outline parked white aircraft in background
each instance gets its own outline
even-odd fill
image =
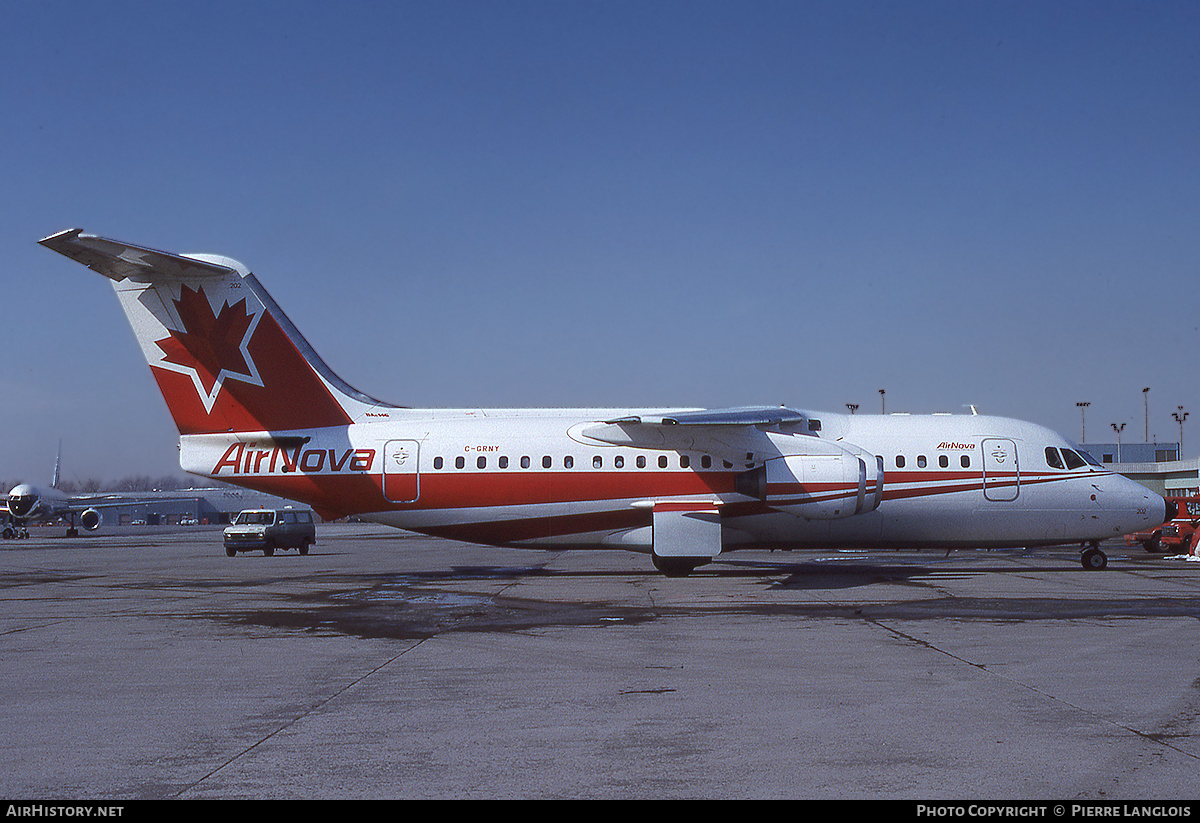
[[[104,520],[101,511],[107,505],[120,505],[115,502],[104,502],[112,495],[98,494],[71,495],[59,489],[61,450],[56,462],[50,486],[44,487],[25,483],[14,486],[0,501],[0,535],[4,539],[29,538],[28,525],[32,522],[38,523],[69,520],[68,536],[77,536],[76,515],[83,527],[90,531],[98,529]],[[131,502],[126,499],[120,503]]]
[[[181,466],[186,471],[306,503],[328,519],[351,515],[422,533],[487,544],[532,547],[614,547],[648,552],[663,572],[682,575],[728,551],[753,548],[892,547],[983,548],[1081,544],[1084,568],[1105,567],[1099,541],[1163,523],[1171,514],[1165,499],[1087,459],[1060,435],[1029,422],[975,415],[845,415],[769,407],[726,409],[412,409],[382,403],[346,385],[320,359],[253,275],[234,259],[209,255],[176,255],[88,235],[75,228],[39,242],[110,278],[181,435]]]

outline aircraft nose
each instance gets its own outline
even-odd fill
[[[1172,518],[1174,504],[1137,482],[1118,474],[1108,476],[1107,482],[1095,486],[1106,502],[1110,527],[1114,534],[1128,534],[1142,529],[1155,527]]]
[[[1162,522],[1165,523],[1178,517],[1179,513],[1177,502],[1163,497],[1165,516]]]
[[[37,500],[36,496],[30,495],[20,495],[14,494],[9,496],[8,504],[10,512],[17,517],[23,517],[29,514],[33,508]]]

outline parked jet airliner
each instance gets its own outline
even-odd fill
[[[91,532],[99,529],[105,521],[105,510],[152,505],[163,500],[161,494],[151,495],[144,492],[108,492],[68,493],[59,488],[61,448],[55,464],[53,477],[49,486],[21,483],[11,488],[7,494],[0,496],[0,537],[6,540],[30,537],[29,527],[31,523],[52,523],[56,521],[67,521],[66,537],[79,536],[78,525]],[[205,490],[190,489],[166,494],[178,497],[193,497]]]
[[[48,487],[25,483],[16,485],[0,498],[0,537],[6,540],[31,537],[28,529],[29,523],[48,523],[59,520],[68,520],[67,536],[78,536],[77,520],[86,530],[95,531],[103,522],[103,509],[139,503],[141,496],[122,493],[98,493],[70,494],[59,489],[61,454],[61,444],[52,479]]]
[[[4,539],[29,538],[28,524],[32,522],[50,522],[62,519],[69,519],[68,536],[78,535],[75,518],[78,514],[82,526],[90,531],[99,528],[102,522],[101,506],[95,505],[100,495],[71,495],[59,489],[59,461],[56,461],[52,480],[49,488],[27,483],[19,483],[0,499],[0,514],[5,515],[4,522],[0,523],[0,535]]]
[[[303,502],[329,519],[350,515],[430,535],[496,545],[535,547],[612,547],[647,552],[662,572],[681,575],[730,551],[754,548],[883,547],[973,548],[1080,544],[1085,569],[1107,565],[1098,542],[1170,520],[1167,500],[1092,461],[1058,434],[1030,423],[978,415],[845,415],[772,407],[722,409],[414,409],[385,404],[347,385],[329,370],[246,266],[228,257],[172,254],[89,235],[75,228],[44,238],[41,244],[109,277],[179,430],[181,467],[189,472]]]

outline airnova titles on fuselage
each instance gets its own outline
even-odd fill
[[[986,547],[1088,544],[1162,523],[1169,513],[1162,497],[1096,464],[1054,432],[1022,421],[976,415],[845,415],[772,407],[724,409],[409,409],[383,403],[348,386],[324,364],[249,270],[230,258],[165,253],[67,230],[40,242],[110,278],[181,435],[181,467],[190,472],[297,500],[330,517],[352,515],[419,532],[496,545],[617,547],[649,552],[664,572],[683,572],[737,548],[790,548],[832,546]],[[1084,554],[1085,567],[1102,567],[1105,559],[1094,547]]]

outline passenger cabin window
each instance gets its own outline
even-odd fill
[[[482,469],[486,468],[486,457],[481,456],[477,458],[477,468]]]
[[[658,466],[661,468],[667,468],[668,462],[668,458],[665,456],[660,456],[658,459]]]
[[[531,461],[529,456],[522,456],[520,461],[520,465],[522,469],[527,469],[531,466]]]
[[[896,468],[904,468],[906,464],[906,458],[902,455],[896,455],[895,462]]]
[[[460,469],[464,468],[465,464],[465,457],[460,456],[456,458],[455,463],[456,468]]]
[[[939,466],[942,468],[947,468],[949,464],[948,457],[945,455],[940,455],[938,459],[939,461]]]
[[[620,455],[614,456],[614,467],[619,469],[624,467],[624,457]]]
[[[593,461],[593,468],[597,469],[601,469],[603,465],[603,458],[600,456],[594,456]]]
[[[500,457],[498,462],[501,469],[507,469],[509,460],[507,456]]]
[[[917,458],[917,466],[924,469],[927,465],[927,461],[926,456],[920,454]]]
[[[548,469],[552,467],[552,458],[549,456],[543,456],[542,463],[543,467]]]
[[[967,455],[963,455],[960,459],[960,463],[963,468],[969,468],[971,464],[971,458]]]
[[[573,456],[565,456],[563,461],[564,467],[568,469],[573,468]]]
[[[640,454],[636,459],[636,464],[638,468],[646,468],[646,457]]]
[[[434,469],[438,469],[438,470],[442,469],[443,465],[443,458],[439,456],[434,458],[433,465]]]

